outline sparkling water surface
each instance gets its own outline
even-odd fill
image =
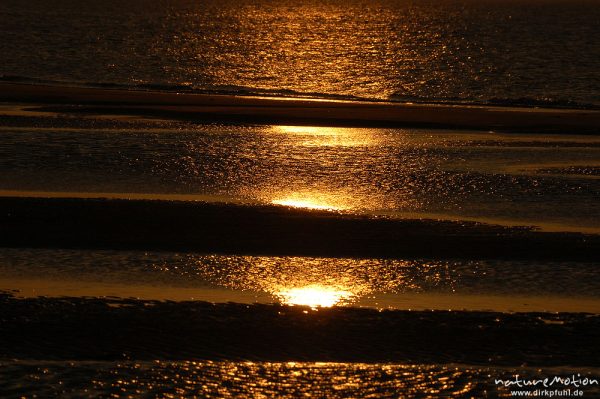
[[[598,369],[585,369],[571,370],[556,368],[537,369],[533,368],[517,368],[472,367],[461,365],[422,365],[294,362],[286,363],[252,362],[171,362],[167,361],[145,362],[52,362],[2,361],[0,367],[1,389],[15,397],[22,394],[30,396],[75,398],[82,397],[101,397],[124,398],[132,397],[165,398],[188,397],[217,398],[295,398],[299,397],[342,398],[354,397],[369,398],[398,398],[400,393],[402,398],[511,398],[511,389],[495,383],[495,379],[514,380],[515,376],[534,380],[557,376],[597,379]],[[597,385],[582,387],[586,397],[600,393]],[[550,388],[562,390],[563,386],[556,385]],[[535,391],[530,387],[523,391]]]
[[[0,53],[7,55],[0,66],[0,75],[75,83],[115,84],[172,89],[194,89],[233,93],[258,93],[280,95],[338,96],[409,101],[475,102],[506,104],[540,104],[570,106],[600,104],[600,43],[600,3],[596,0],[374,0],[303,0],[221,0],[215,1],[170,0],[82,1],[4,0],[0,5]]]
[[[191,194],[205,200],[257,203],[396,216],[473,220],[513,225],[536,226],[553,230],[597,232],[600,227],[600,182],[597,172],[600,168],[600,139],[596,136],[515,134],[404,129],[342,128],[299,126],[226,126],[147,122],[144,127],[135,129],[51,128],[0,127],[0,190],[105,193]]]
[[[113,296],[184,300],[201,300],[217,302],[272,303],[318,307],[343,306],[408,309],[451,309],[541,311],[600,311],[600,280],[597,276],[597,265],[593,263],[480,260],[479,261],[422,259],[401,260],[217,255],[188,254],[161,252],[36,249],[6,249],[0,249],[0,290],[20,289],[16,294],[22,296],[50,295],[55,296]]]
[[[277,0],[168,1],[4,0],[0,4],[0,80],[75,85],[329,98],[577,107],[600,105],[600,3],[596,0],[445,0],[305,1]],[[185,194],[200,200],[267,204],[396,217],[462,219],[564,231],[597,232],[600,227],[600,141],[595,136],[514,134],[398,129],[361,129],[285,126],[231,126],[139,121],[136,129],[94,121],[88,129],[79,125],[53,127],[0,127],[0,190],[4,196],[26,191],[125,197],[132,194],[165,195]],[[24,296],[50,295],[93,296],[145,296],[151,298],[272,303],[313,307],[346,306],[515,310],[538,311],[569,302],[571,311],[598,309],[599,281],[594,263],[437,259],[344,259],[48,249],[0,249],[0,289]],[[7,397],[379,397],[510,397],[510,390],[494,384],[494,378],[570,376],[574,373],[599,378],[599,369],[543,369],[444,364],[283,363],[230,361],[136,361],[125,358],[121,361],[68,361],[0,359],[0,396]],[[585,397],[599,395],[598,388],[585,389]],[[429,301],[415,302],[413,295],[429,295]]]

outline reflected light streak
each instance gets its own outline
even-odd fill
[[[276,295],[281,301],[283,303],[287,305],[300,305],[309,306],[313,308],[320,307],[331,307],[342,302],[347,300],[354,295],[349,291],[341,289],[338,287],[331,287],[320,285],[309,285],[309,286],[284,289],[277,292]]]
[[[333,193],[325,191],[300,191],[294,192],[282,193],[274,198],[272,196],[270,200],[272,204],[290,207],[307,209],[339,211],[351,209],[348,203],[349,197],[341,193]]]
[[[278,130],[284,133],[290,134],[313,135],[332,135],[339,134],[340,128],[314,127],[316,126],[277,126]]]
[[[310,209],[321,210],[339,210],[342,208],[331,205],[323,203],[316,202],[311,200],[295,199],[288,198],[288,199],[273,200],[272,203],[276,205],[289,206],[289,207]]]
[[[275,132],[295,136],[299,136],[301,140],[300,144],[307,146],[359,146],[372,144],[374,140],[373,136],[368,129],[352,128],[306,126],[285,126],[280,125],[274,126]]]

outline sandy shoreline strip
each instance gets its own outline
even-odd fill
[[[9,247],[81,248],[187,251],[206,253],[374,258],[398,258],[421,257],[476,259],[538,259],[600,261],[600,235],[544,232],[462,221],[404,220],[295,209],[279,206],[253,206],[237,204],[177,201],[64,198],[22,198],[0,197],[0,246]]]
[[[126,90],[0,83],[0,102],[26,104],[34,104],[49,112],[97,114],[132,115],[190,120],[202,122],[315,125],[326,126],[414,127],[469,129],[524,132],[558,132],[568,134],[600,134],[600,110],[581,110],[502,107],[466,105],[412,104],[403,103],[362,102],[289,98],[274,98]]]

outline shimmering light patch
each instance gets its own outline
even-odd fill
[[[272,202],[273,204],[287,206],[297,208],[315,209],[326,210],[337,210],[341,209],[335,206],[323,203],[320,203],[306,199],[307,200],[299,199],[283,199],[279,200],[273,200]]]
[[[319,307],[330,307],[347,300],[354,295],[350,291],[341,289],[333,286],[315,285],[310,285],[303,287],[298,287],[283,289],[276,293],[276,294],[284,304],[291,305],[302,305],[309,306],[314,308]]]
[[[341,129],[323,127],[309,126],[285,126],[281,125],[279,126],[275,126],[276,130],[280,131],[280,132],[289,134],[316,135],[328,135]]]
[[[375,135],[371,129],[359,128],[343,128],[327,127],[305,126],[274,126],[273,128],[275,133],[283,133],[289,135],[299,136],[304,139],[298,143],[305,146],[363,146],[375,143]]]
[[[349,199],[344,198],[343,196],[317,192],[300,192],[281,196],[271,200],[272,204],[298,208],[321,210],[345,210],[351,208],[348,204]]]

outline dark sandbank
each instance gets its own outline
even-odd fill
[[[513,366],[600,366],[600,316],[580,313],[519,313],[424,311],[382,311],[354,308],[322,308],[318,310],[298,306],[225,304],[213,304],[205,302],[169,302],[88,298],[48,298],[16,299],[7,293],[0,296],[0,358],[60,360],[179,359],[201,359],[224,360],[374,362],[487,364]]]
[[[588,110],[524,108],[464,105],[416,104],[403,103],[314,100],[291,98],[267,98],[236,96],[144,91],[0,83],[0,102],[36,104],[38,111],[75,114],[88,114],[139,115],[152,117],[180,119],[202,122],[276,124],[337,126],[408,127],[446,128],[528,132],[558,132],[566,134],[600,134],[600,110]]]
[[[267,205],[263,206],[185,201],[66,198],[21,198],[1,197],[0,202],[0,245],[7,247],[26,247],[124,249],[184,251],[231,254],[387,258],[457,258],[538,259],[596,261],[600,260],[600,235],[573,233],[540,232],[526,227],[507,227],[470,222],[398,219],[299,209]]]

